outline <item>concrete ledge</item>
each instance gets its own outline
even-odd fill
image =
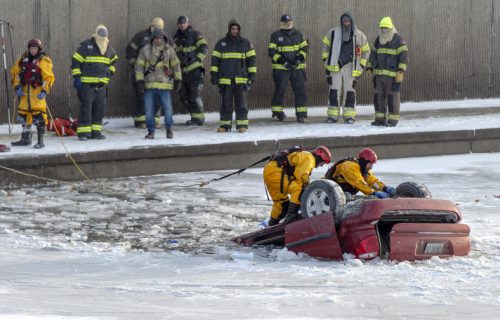
[[[473,152],[500,152],[500,128],[490,129],[428,132],[371,135],[354,137],[317,137],[279,140],[253,141],[206,145],[180,146],[163,146],[144,148],[133,148],[126,150],[113,150],[72,154],[76,161],[89,178],[111,178],[181,172],[186,172],[243,168],[269,155],[276,150],[281,150],[293,145],[300,145],[311,150],[318,145],[325,145],[332,149],[335,160],[354,155],[363,147],[373,147],[381,159],[438,155],[462,154]],[[47,156],[32,155],[16,158],[0,159],[0,165],[34,175],[58,180],[69,181],[85,180],[84,178],[68,157],[64,155],[53,155]],[[0,185],[40,182],[36,178],[5,170],[0,170]]]

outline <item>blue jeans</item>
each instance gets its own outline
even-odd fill
[[[146,120],[146,126],[149,133],[155,133],[155,112],[154,99],[156,95],[160,98],[161,104],[165,114],[165,125],[167,129],[171,129],[173,125],[173,110],[171,100],[171,90],[149,89],[145,91],[144,97],[144,101]]]

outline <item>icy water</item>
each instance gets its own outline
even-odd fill
[[[65,186],[33,186],[0,191],[0,319],[497,319],[500,312],[500,281],[499,277],[500,221],[499,154],[420,158],[380,161],[374,170],[382,180],[393,185],[405,180],[415,180],[425,183],[436,198],[451,199],[462,209],[463,221],[471,226],[472,251],[468,257],[410,263],[395,263],[383,260],[364,262],[348,257],[343,262],[323,262],[282,250],[255,250],[238,247],[227,241],[232,237],[255,229],[260,221],[267,217],[270,207],[258,169],[203,187],[184,187],[221,176],[227,172],[192,173],[88,182]],[[313,174],[317,179],[327,168]]]

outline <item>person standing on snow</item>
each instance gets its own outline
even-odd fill
[[[401,85],[407,68],[408,58],[407,54],[408,49],[404,40],[398,33],[390,17],[383,17],[379,24],[380,32],[374,44],[374,49],[371,54],[367,67],[369,71],[373,70],[375,91],[374,97],[375,117],[375,121],[370,125],[393,127],[397,125],[400,117],[400,95]]]
[[[354,195],[360,191],[366,195],[373,195],[381,199],[390,197],[396,195],[396,191],[393,187],[387,186],[380,181],[371,171],[374,165],[377,161],[377,155],[371,148],[365,148],[360,151],[357,158],[351,157],[338,161],[331,167],[330,167],[325,175],[325,178],[336,182],[341,187],[343,191]]]
[[[354,124],[356,113],[355,107],[356,101],[356,85],[361,74],[367,63],[369,57],[370,51],[369,45],[365,34],[356,27],[352,14],[346,11],[340,18],[341,25],[332,29],[326,34],[322,41],[323,42],[322,57],[325,65],[327,77],[327,82],[329,86],[329,106],[327,112],[327,118],[326,122],[335,123],[339,120],[340,112],[340,107],[339,100],[342,95],[344,97],[343,108],[343,119],[346,124]]]
[[[247,93],[251,85],[255,80],[257,70],[256,63],[256,53],[250,41],[245,38],[241,37],[241,25],[236,19],[232,19],[228,25],[228,34],[217,42],[212,53],[211,76],[211,83],[218,86],[222,98],[222,102],[220,110],[220,123],[217,132],[229,132],[232,127],[233,102],[236,115],[236,127],[240,133],[246,132],[248,128],[248,109],[246,101]]]
[[[155,129],[154,99],[159,96],[165,115],[166,139],[173,139],[173,113],[171,93],[173,89],[177,92],[181,89],[182,83],[182,75],[180,66],[180,62],[176,55],[174,50],[168,43],[168,39],[161,29],[155,29],[152,34],[151,39],[151,43],[143,47],[140,51],[135,64],[135,75],[138,91],[144,94],[144,100],[146,116],[146,124],[148,132],[144,139],[154,139]]]
[[[36,125],[38,137],[38,142],[34,147],[38,149],[45,147],[43,139],[46,130],[47,118],[47,109],[46,96],[49,92],[55,80],[52,61],[44,52],[41,40],[34,38],[29,41],[27,45],[28,49],[16,62],[11,69],[12,84],[19,100],[17,121],[21,123],[23,129],[20,141],[10,143],[14,146],[30,146],[32,142],[32,136],[31,129],[32,123]]]
[[[272,33],[268,49],[268,55],[272,59],[273,81],[275,85],[275,89],[271,103],[272,118],[276,117],[279,121],[283,121],[286,117],[284,110],[284,97],[288,83],[290,80],[295,98],[296,121],[302,124],[307,116],[307,101],[306,88],[305,61],[307,56],[308,44],[299,30],[295,29],[293,20],[290,15],[286,14],[281,17],[281,28]]]
[[[157,17],[151,20],[150,26],[146,29],[136,33],[126,48],[126,58],[133,71],[135,67],[135,62],[140,51],[143,47],[151,42],[151,35],[154,30],[157,29],[163,30],[164,26],[164,22],[162,18]],[[144,107],[144,96],[137,89],[137,81],[135,78],[135,72],[132,73],[132,83],[135,90],[136,97],[134,114],[133,119],[135,128],[146,128],[145,112]],[[160,104],[156,100],[155,107],[155,118],[156,124],[159,124],[160,118],[159,114]],[[172,40],[169,39],[169,44],[173,44]]]
[[[182,88],[179,93],[181,102],[190,113],[191,119],[184,123],[188,126],[195,125],[203,125],[205,117],[203,102],[201,96],[204,80],[204,73],[203,62],[208,52],[207,42],[199,31],[193,29],[189,22],[189,19],[185,16],[179,16],[177,22],[178,29],[174,37],[176,54],[181,62],[181,68],[183,73]]]
[[[294,221],[300,219],[298,212],[301,204],[300,199],[302,191],[309,183],[310,175],[313,169],[331,162],[332,158],[330,151],[324,146],[319,146],[312,152],[304,151],[299,148],[295,151],[290,149],[286,152],[276,153],[264,168],[263,174],[266,187],[273,201],[273,205],[269,222],[269,226],[275,225],[279,223],[281,219],[285,218],[285,222],[289,223]]]
[[[77,90],[80,103],[77,132],[78,138],[82,141],[89,139],[106,139],[102,133],[103,119],[106,110],[107,96],[107,86],[111,78],[116,71],[115,64],[118,58],[114,49],[109,42],[107,29],[104,25],[99,24],[91,38],[82,42],[72,57],[72,74],[74,78],[74,86]]]

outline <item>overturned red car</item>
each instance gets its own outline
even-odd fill
[[[302,197],[302,220],[287,224],[283,223],[231,239],[244,246],[256,246],[273,245],[279,247],[285,247],[294,252],[302,252],[319,259],[342,260],[344,253],[349,253],[360,259],[372,259],[376,257],[399,261],[411,261],[425,259],[437,256],[442,258],[467,255],[470,251],[469,226],[461,223],[461,215],[454,203],[446,200],[432,199],[429,191],[424,185],[413,182],[402,183],[396,189],[396,197],[389,199],[376,199],[368,197],[356,198],[345,194],[335,182],[323,179],[310,183]]]

